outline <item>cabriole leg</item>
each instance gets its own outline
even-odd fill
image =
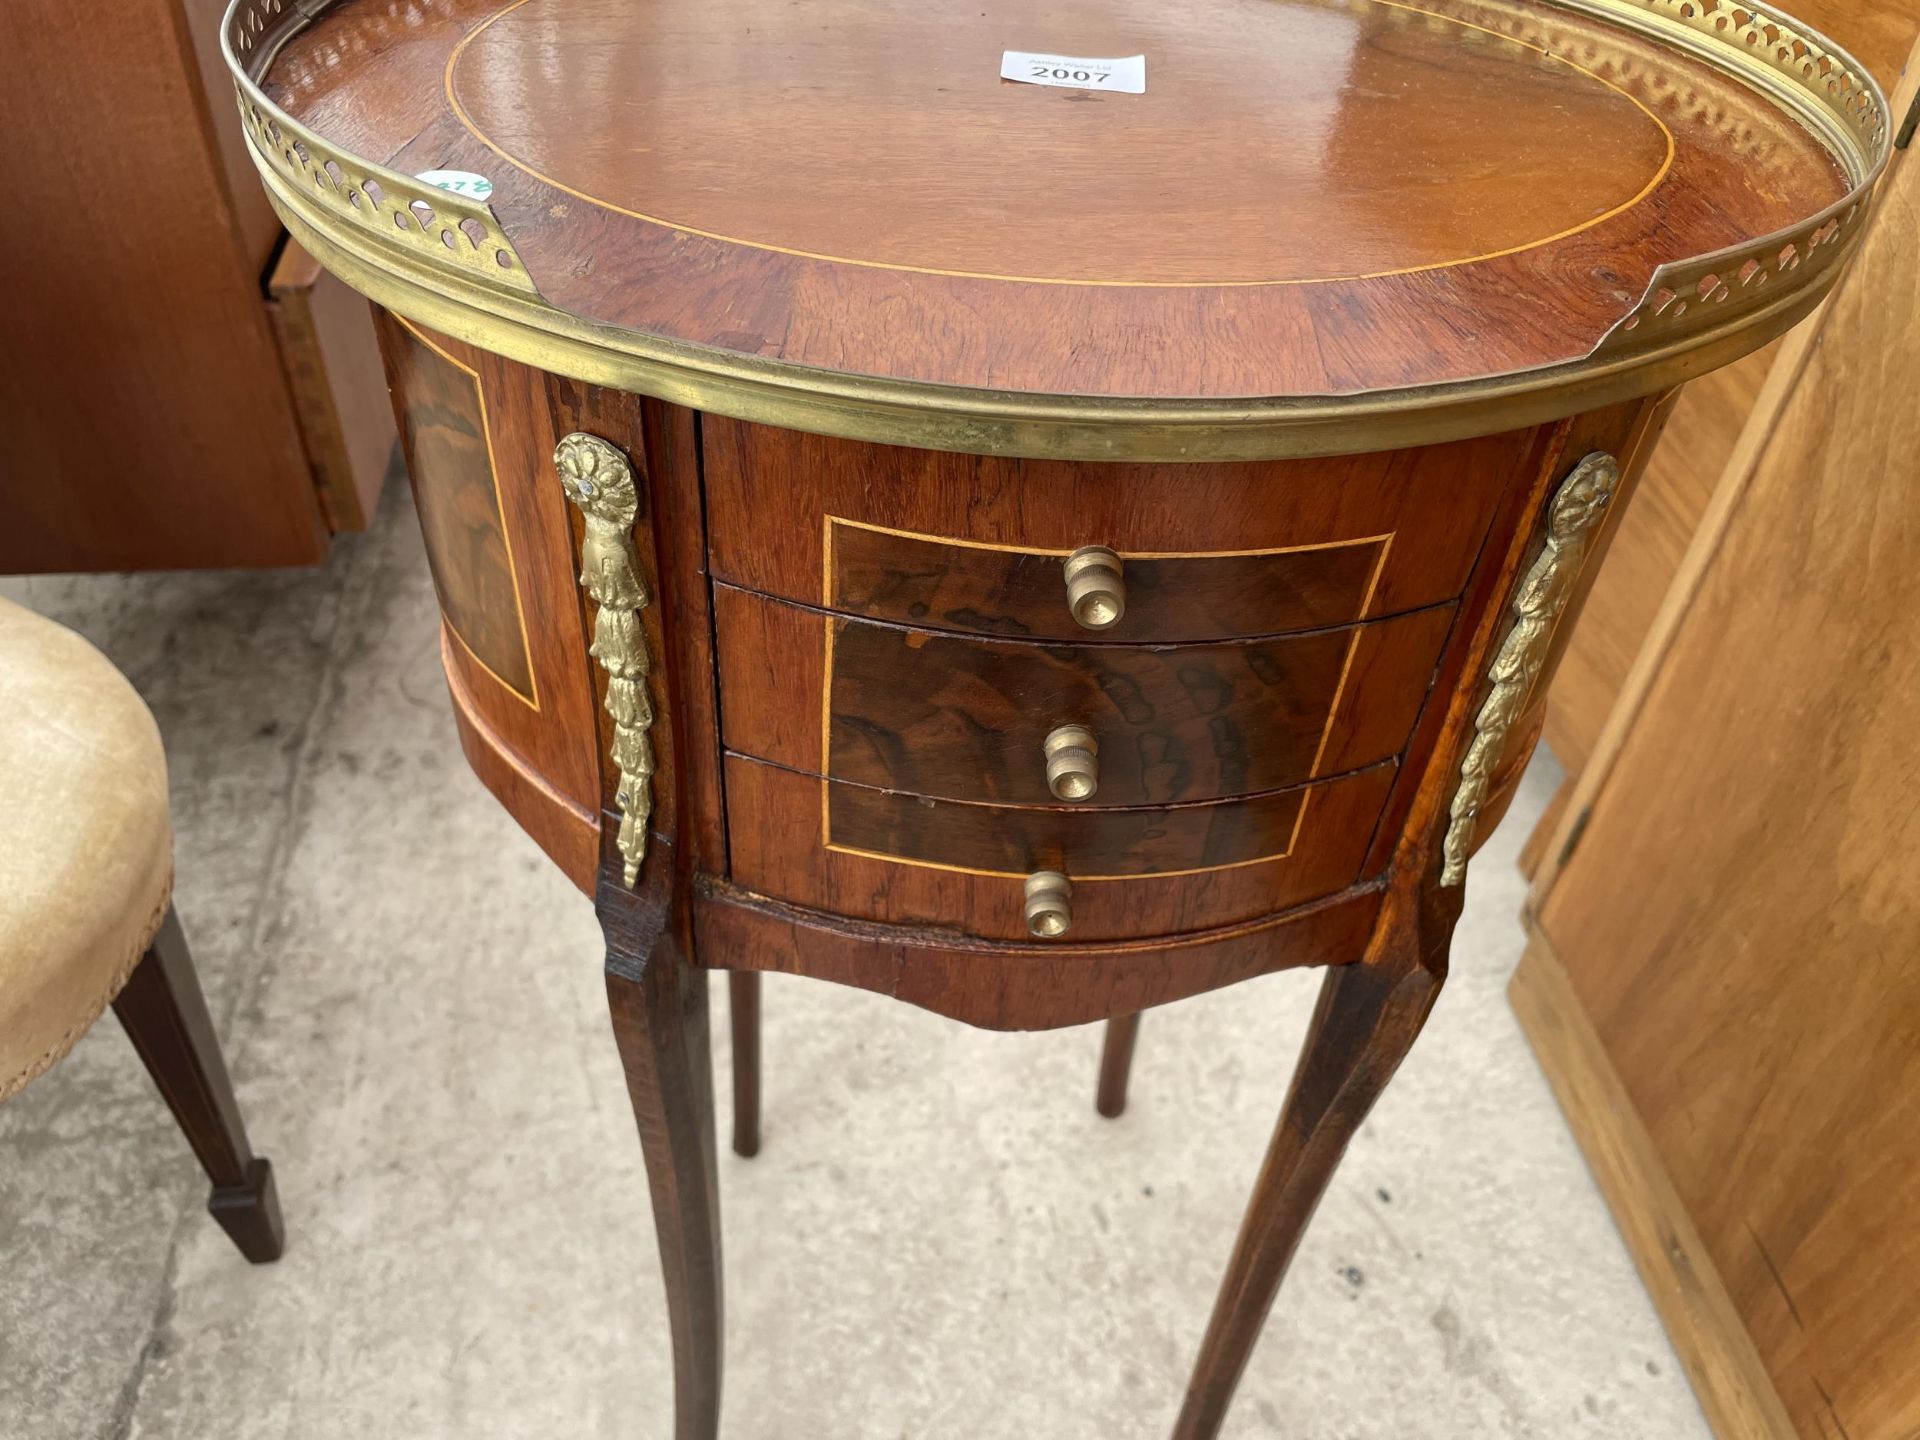
[[[1457,891],[1439,902],[1443,914],[1396,929],[1383,928],[1365,961],[1328,969],[1290,1090],[1253,1191],[1201,1348],[1174,1433],[1175,1440],[1209,1440],[1216,1436],[1300,1238],[1348,1144],[1421,1030],[1445,974],[1445,949],[1457,903]]]
[[[607,942],[606,980],[611,1017],[645,1158],[668,1305],[675,1379],[675,1440],[713,1440],[718,1431],[723,1347],[721,1247],[706,974],[692,966],[674,926],[664,891],[669,864],[649,863],[644,894],[626,890],[616,869],[603,872],[598,909]]]

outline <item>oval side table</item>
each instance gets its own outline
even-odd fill
[[[779,970],[865,987],[977,1026],[1022,1030],[1113,1020],[1101,1104],[1116,1109],[1140,1011],[1285,967],[1326,966],[1319,1007],[1197,1358],[1175,1434],[1214,1436],[1302,1231],[1349,1139],[1417,1034],[1443,980],[1469,854],[1497,820],[1537,735],[1556,634],[1679,384],[1776,336],[1817,304],[1858,239],[1889,141],[1885,97],[1848,56],[1766,5],[1707,0],[1213,0],[1173,10],[1135,0],[931,9],[901,0],[785,6],[717,0],[235,0],[224,27],[244,127],[269,196],[299,243],[373,300],[443,617],[443,657],[466,753],[477,774],[599,908],[613,1021],[645,1152],[668,1291],[680,1440],[715,1436],[720,1410],[720,1256],[705,971],[735,975],[744,1151],[754,1145],[756,975]],[[1123,87],[1127,67],[1019,61],[1012,53],[1144,59],[1144,87]]]

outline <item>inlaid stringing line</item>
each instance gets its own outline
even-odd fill
[[[470,29],[450,51],[443,73],[443,94],[455,118],[473,138],[510,165],[550,188],[608,211],[680,233],[760,251],[861,268],[989,281],[1103,288],[1173,289],[1234,289],[1348,283],[1462,267],[1542,248],[1585,232],[1637,207],[1659,187],[1672,169],[1677,150],[1674,134],[1661,118],[1641,100],[1603,76],[1551,50],[1490,28],[1395,0],[1372,0],[1384,7],[1427,17],[1493,37],[1567,67],[1627,100],[1657,127],[1665,139],[1665,153],[1653,176],[1634,196],[1586,221],[1550,235],[1499,250],[1420,265],[1338,276],[1244,280],[1155,281],[1024,276],[858,259],[746,239],[669,220],[616,205],[603,198],[568,186],[512,154],[479,129],[458,96],[454,71],[467,46],[499,20],[531,1],[514,0]]]

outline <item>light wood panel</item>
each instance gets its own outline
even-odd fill
[[[1793,16],[1837,41],[1867,68],[1890,96],[1901,89],[1902,71],[1920,25],[1920,0],[1795,0],[1790,9]]]
[[[1511,1002],[1583,1147],[1594,1174],[1658,1304],[1692,1386],[1722,1440],[1795,1440],[1793,1425],[1707,1249],[1644,1126],[1548,941],[1535,935],[1508,989]]]
[[[1693,1372],[1739,1349],[1725,1312],[1674,1297],[1674,1264],[1643,1217],[1664,1210],[1660,1172],[1699,1240],[1681,1251],[1715,1273],[1798,1435],[1907,1440],[1919,1432],[1920,1232],[1911,1224],[1911,1197],[1920,1184],[1920,876],[1920,755],[1920,576],[1910,559],[1920,541],[1920,407],[1908,402],[1920,376],[1920,269],[1911,238],[1920,219],[1920,166],[1900,156],[1861,256],[1816,325],[1789,338],[1710,507],[1705,524],[1563,820],[1535,888],[1534,922],[1565,965],[1566,995],[1546,1007],[1536,958],[1516,984],[1516,1002],[1557,1084],[1605,1088],[1609,1071],[1647,1140],[1636,1166],[1621,1167],[1602,1107],[1573,1100],[1568,1112],[1610,1190],[1640,1190],[1621,1210],[1623,1227]],[[1724,1435],[1770,1434],[1723,1400],[1704,1382],[1701,1395]],[[1548,1011],[1582,1014],[1595,1039],[1583,1058],[1545,1020]]]
[[[1784,341],[1777,341],[1741,361],[1691,382],[1679,397],[1663,437],[1618,528],[1554,680],[1543,737],[1570,773],[1583,769],[1681,563]],[[1920,0],[1795,0],[1791,13],[1846,46],[1890,94],[1898,89],[1902,63],[1920,28]]]

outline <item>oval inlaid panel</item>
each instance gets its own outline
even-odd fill
[[[905,270],[1057,281],[1214,284],[1301,281],[1443,266],[1529,246],[1590,224],[1634,201],[1665,172],[1673,136],[1646,106],[1590,71],[1524,42],[1391,0],[1237,0],[1200,13],[1150,0],[1036,6],[1017,0],[956,9],[903,0],[865,5],[825,23],[817,6],[717,0],[686,8],[621,0],[521,0],[479,27],[456,53],[450,87],[472,130],[520,166],[610,207],[687,230],[767,248]],[[1147,58],[1147,89],[1139,96],[1014,83],[999,78],[1003,49]],[[1526,123],[1487,124],[1490,96]],[[599,37],[591,58],[564,40],[569,29]],[[553,106],[553,84],[566,85],[577,110]],[[879,176],[888,177],[884,210],[874,207]]]

